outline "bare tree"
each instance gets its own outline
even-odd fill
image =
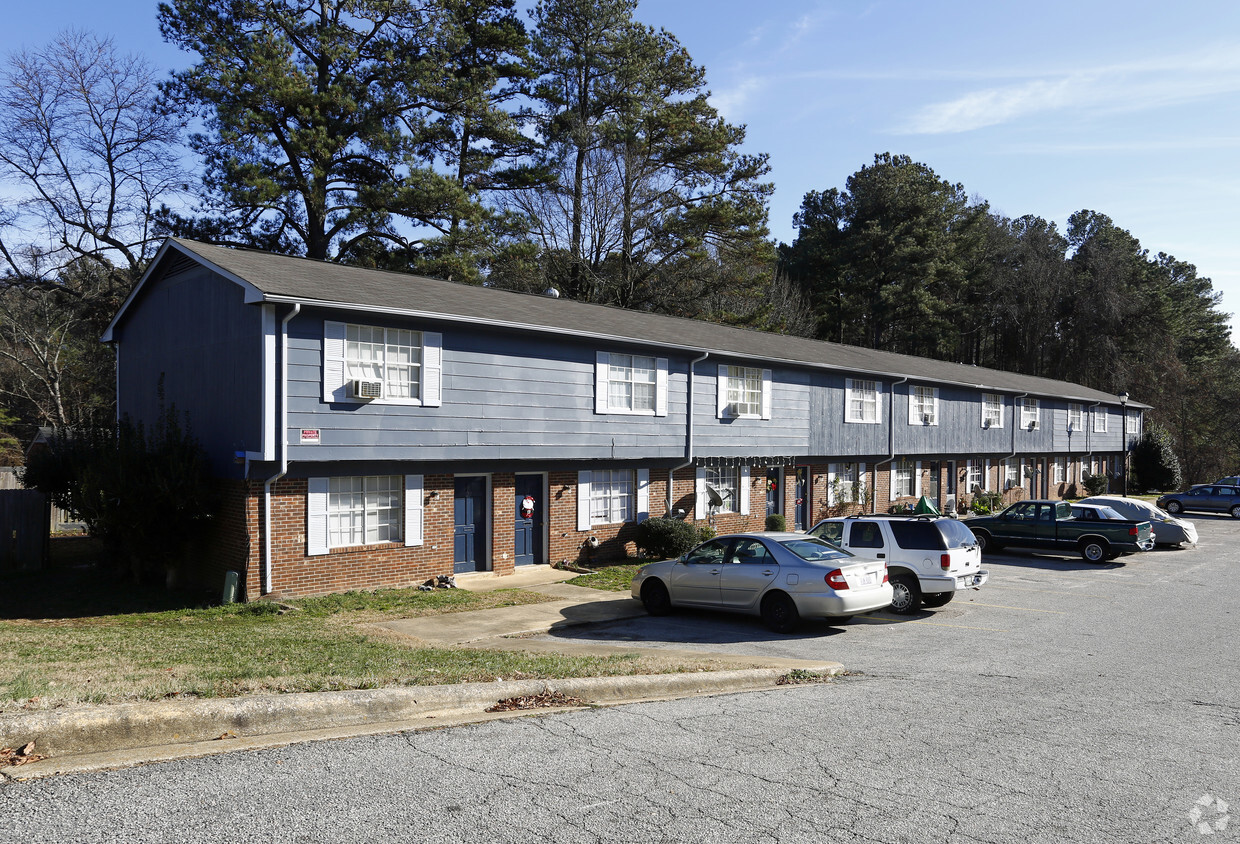
[[[27,421],[69,425],[78,412],[111,402],[111,374],[90,369],[110,366],[109,358],[89,348],[142,273],[162,237],[154,229],[155,211],[187,188],[180,163],[180,119],[159,107],[156,70],[142,57],[118,54],[111,40],[71,29],[41,49],[11,54],[0,74],[0,175],[9,198],[0,220],[0,355],[8,365],[0,373],[0,393]],[[102,386],[107,395],[65,403],[67,384]]]

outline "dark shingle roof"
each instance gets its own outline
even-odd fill
[[[943,384],[965,385],[1009,393],[1024,393],[1093,402],[1120,403],[1115,395],[1063,381],[716,324],[708,322],[495,289],[394,272],[366,269],[257,251],[226,248],[177,239],[170,244],[261,292],[263,300],[357,307],[394,313],[424,314],[449,319],[669,347],[741,358],[821,367]],[[1132,407],[1149,407],[1133,401]]]

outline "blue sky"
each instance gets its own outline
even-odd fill
[[[795,237],[791,219],[806,191],[844,186],[847,177],[883,151],[909,155],[1008,216],[1038,215],[1064,226],[1069,215],[1080,209],[1100,210],[1134,235],[1151,253],[1166,252],[1194,264],[1223,294],[1222,311],[1240,313],[1240,248],[1236,209],[1240,199],[1240,3],[1207,0],[1103,2],[1048,0],[1035,4],[966,0],[642,0],[636,17],[675,34],[708,73],[713,102],[730,121],[748,124],[748,150],[770,153],[776,191],[771,208],[771,233],[784,242]],[[119,45],[169,68],[183,65],[186,58],[159,39],[154,2],[49,0],[10,7],[0,41],[0,52],[44,44],[61,28],[73,26],[113,36]],[[1240,321],[1233,317],[1233,340],[1240,339]]]

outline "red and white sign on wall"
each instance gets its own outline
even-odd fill
[[[321,444],[320,433],[320,429],[300,429],[300,440],[301,444]]]

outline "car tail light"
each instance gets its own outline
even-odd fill
[[[826,575],[824,579],[827,585],[837,590],[843,590],[850,588],[844,576],[843,572],[839,569],[835,569]]]
[[[884,566],[883,574],[882,583],[885,584],[889,583],[888,569]]]
[[[942,554],[941,553],[940,564],[942,570],[949,570],[951,566],[951,559],[950,554],[946,553]]]
[[[1138,526],[1132,526],[1129,530],[1128,534],[1134,536],[1138,535]]]

